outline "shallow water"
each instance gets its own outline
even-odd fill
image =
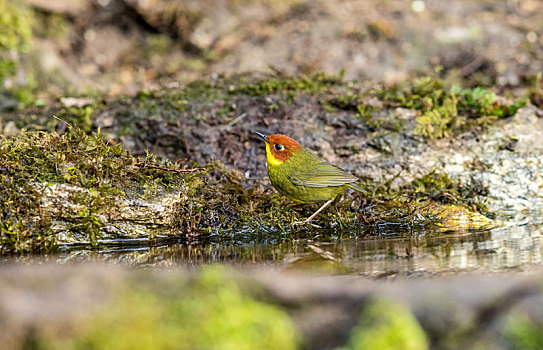
[[[304,237],[258,235],[249,241],[246,236],[223,238],[211,237],[205,241],[189,243],[183,240],[166,241],[149,246],[149,241],[143,240],[129,242],[124,241],[106,248],[92,250],[83,248],[65,247],[60,253],[37,258],[43,260],[59,263],[92,262],[105,262],[138,267],[175,267],[179,266],[194,267],[211,263],[222,263],[245,268],[265,266],[272,269],[301,271],[322,274],[339,274],[375,277],[415,276],[420,275],[450,274],[475,271],[492,272],[511,270],[532,270],[543,266],[543,223],[514,225],[483,231],[459,234],[427,232],[422,231],[408,234],[401,232],[394,233],[390,230],[380,235],[366,235],[343,232],[312,231]],[[21,260],[30,262],[36,259],[28,257]]]

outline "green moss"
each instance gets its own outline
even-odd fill
[[[50,218],[40,215],[40,191],[36,183],[64,183],[77,185],[92,190],[81,197],[78,202],[90,201],[80,213],[81,219],[74,222],[74,228],[91,230],[91,237],[95,236],[97,223],[94,215],[96,208],[104,205],[107,200],[107,194],[111,192],[111,178],[107,179],[107,175],[95,175],[103,166],[113,170],[115,166],[111,162],[116,163],[115,156],[123,153],[119,147],[108,147],[99,136],[89,137],[77,131],[62,136],[37,132],[31,133],[23,133],[15,138],[2,138],[2,145],[0,149],[0,162],[2,169],[0,175],[2,198],[7,199],[1,203],[2,221],[0,225],[0,240],[3,251],[15,251],[46,247],[43,242],[53,243],[54,239],[49,233]],[[81,152],[87,152],[88,158],[80,157]]]
[[[127,288],[114,294],[111,302],[99,310],[92,312],[91,316],[79,324],[73,333],[60,339],[51,339],[44,336],[40,342],[43,348],[83,349],[233,349],[298,349],[298,336],[291,319],[277,307],[256,301],[250,297],[244,295],[236,284],[225,277],[225,270],[216,266],[205,267],[203,273],[197,280],[173,283],[165,288],[153,288],[154,283],[149,283],[149,287],[138,286],[134,288]]]
[[[174,123],[179,120],[179,114],[187,111],[188,107],[192,107],[191,111],[194,119],[199,114],[208,112],[214,106],[217,100],[221,100],[221,91],[211,86],[206,81],[195,81],[179,89],[164,90],[156,91],[141,90],[135,95],[134,102],[129,98],[123,103],[130,104],[134,103],[136,113],[124,114],[118,113],[117,117],[120,123],[130,123],[132,126],[134,122],[152,119],[156,121],[158,119]]]
[[[376,300],[366,307],[362,313],[360,323],[351,332],[351,336],[348,345],[345,349],[359,350],[368,349],[395,350],[395,349],[414,350],[428,349],[429,345],[425,334],[419,323],[409,310],[402,305],[383,300]]]
[[[231,82],[228,88],[229,93],[235,95],[242,94],[252,96],[264,96],[279,93],[283,93],[290,94],[303,92],[310,93],[315,93],[320,92],[329,87],[342,83],[344,72],[342,71],[337,76],[327,75],[323,73],[318,73],[311,76],[304,76],[300,77],[290,76],[283,76],[277,73],[255,81],[255,80],[245,75],[238,75],[231,78]]]
[[[0,50],[5,51],[13,49],[19,50],[23,50],[27,49],[32,36],[31,31],[32,15],[25,9],[17,5],[11,1],[3,0],[0,3]]]
[[[26,74],[24,81],[15,78],[18,71],[22,63],[21,54],[29,48],[32,37],[31,29],[33,20],[32,13],[23,6],[8,0],[0,0],[0,92],[6,92],[10,95],[15,96],[21,103],[28,103],[32,98],[31,90],[35,87],[34,77],[30,74]]]
[[[336,93],[331,97],[324,97],[322,104],[327,111],[334,112],[338,109],[357,113],[371,131],[382,133],[382,130],[418,135],[432,139],[454,136],[462,132],[488,126],[500,118],[506,118],[515,114],[518,109],[526,104],[526,99],[510,100],[497,96],[491,91],[482,87],[468,88],[447,84],[442,80],[434,76],[424,76],[416,79],[402,82],[389,87],[376,87],[360,92],[360,86],[350,89],[346,89],[340,94]],[[414,124],[407,122],[409,118],[398,118],[394,112],[398,107],[416,111],[416,120]]]
[[[442,204],[463,204],[468,206],[477,208],[481,211],[486,211],[486,206],[482,203],[478,202],[476,198],[484,196],[488,194],[488,189],[479,182],[474,179],[469,183],[464,183],[449,176],[448,174],[432,170],[426,174],[415,179],[401,188],[401,192],[408,196],[422,200],[430,200]]]
[[[36,249],[49,249],[55,246],[55,237],[50,229],[52,218],[42,214],[40,207],[43,188],[39,184],[66,184],[82,189],[74,192],[67,200],[80,206],[77,216],[72,218],[70,230],[86,236],[94,245],[100,236],[102,221],[98,219],[116,208],[116,199],[124,194],[124,188],[134,191],[141,189],[143,194],[155,191],[158,186],[166,190],[181,187],[192,176],[158,172],[151,169],[140,169],[133,167],[138,161],[120,146],[110,144],[104,140],[100,134],[89,136],[79,129],[70,127],[68,132],[62,135],[40,132],[23,132],[15,137],[1,138],[0,153],[0,195],[3,199],[0,203],[0,243],[2,252],[17,251],[28,251]],[[157,159],[150,157],[147,161],[158,163]],[[171,163],[163,160],[164,165],[174,167]]]
[[[537,322],[531,319],[527,314],[520,312],[514,312],[508,316],[506,320],[503,332],[505,338],[513,349],[521,349],[525,350],[536,349],[543,349],[543,324]]]
[[[417,79],[413,82],[395,86],[390,91],[383,94],[383,98],[388,105],[395,105],[420,111],[414,130],[414,134],[432,138],[440,138],[454,135],[458,133],[478,127],[484,127],[492,123],[499,118],[505,118],[514,115],[518,109],[526,104],[525,100],[510,101],[498,98],[493,92],[481,87],[477,87],[473,89],[465,89],[458,86],[447,86],[442,80],[429,76]]]
[[[60,110],[57,116],[60,121],[70,123],[68,124],[74,125],[86,132],[90,132],[93,125],[91,117],[94,110],[93,106],[86,106],[82,107],[66,107]],[[56,122],[53,118],[50,122],[57,124],[57,120]]]

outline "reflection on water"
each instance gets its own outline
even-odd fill
[[[322,234],[312,238],[261,240],[242,243],[237,241],[191,244],[181,241],[158,246],[100,250],[70,250],[49,259],[64,263],[90,261],[113,262],[131,266],[196,266],[209,263],[223,263],[246,267],[263,265],[281,270],[301,270],[319,273],[350,274],[368,276],[388,276],[445,273],[464,271],[497,271],[515,268],[523,270],[538,267],[542,262],[542,239],[543,225],[530,225],[502,228],[481,232],[461,235],[441,234],[420,234],[416,237],[401,237],[392,235],[372,237],[357,237],[349,234],[345,237]]]

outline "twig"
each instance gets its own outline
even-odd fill
[[[176,169],[168,168],[152,165],[151,165],[144,163],[137,163],[136,166],[150,168],[173,172],[182,173],[190,173],[207,170],[205,169],[207,168],[202,168],[182,169]]]

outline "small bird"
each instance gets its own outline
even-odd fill
[[[292,138],[281,134],[265,135],[259,132],[254,132],[265,141],[268,171],[269,178],[274,187],[283,195],[298,202],[309,203],[325,202],[317,211],[302,223],[306,224],[310,221],[333,201],[336,197],[344,192],[346,188],[351,188],[359,192],[364,193],[363,189],[356,185],[357,178],[341,169],[320,159]]]

